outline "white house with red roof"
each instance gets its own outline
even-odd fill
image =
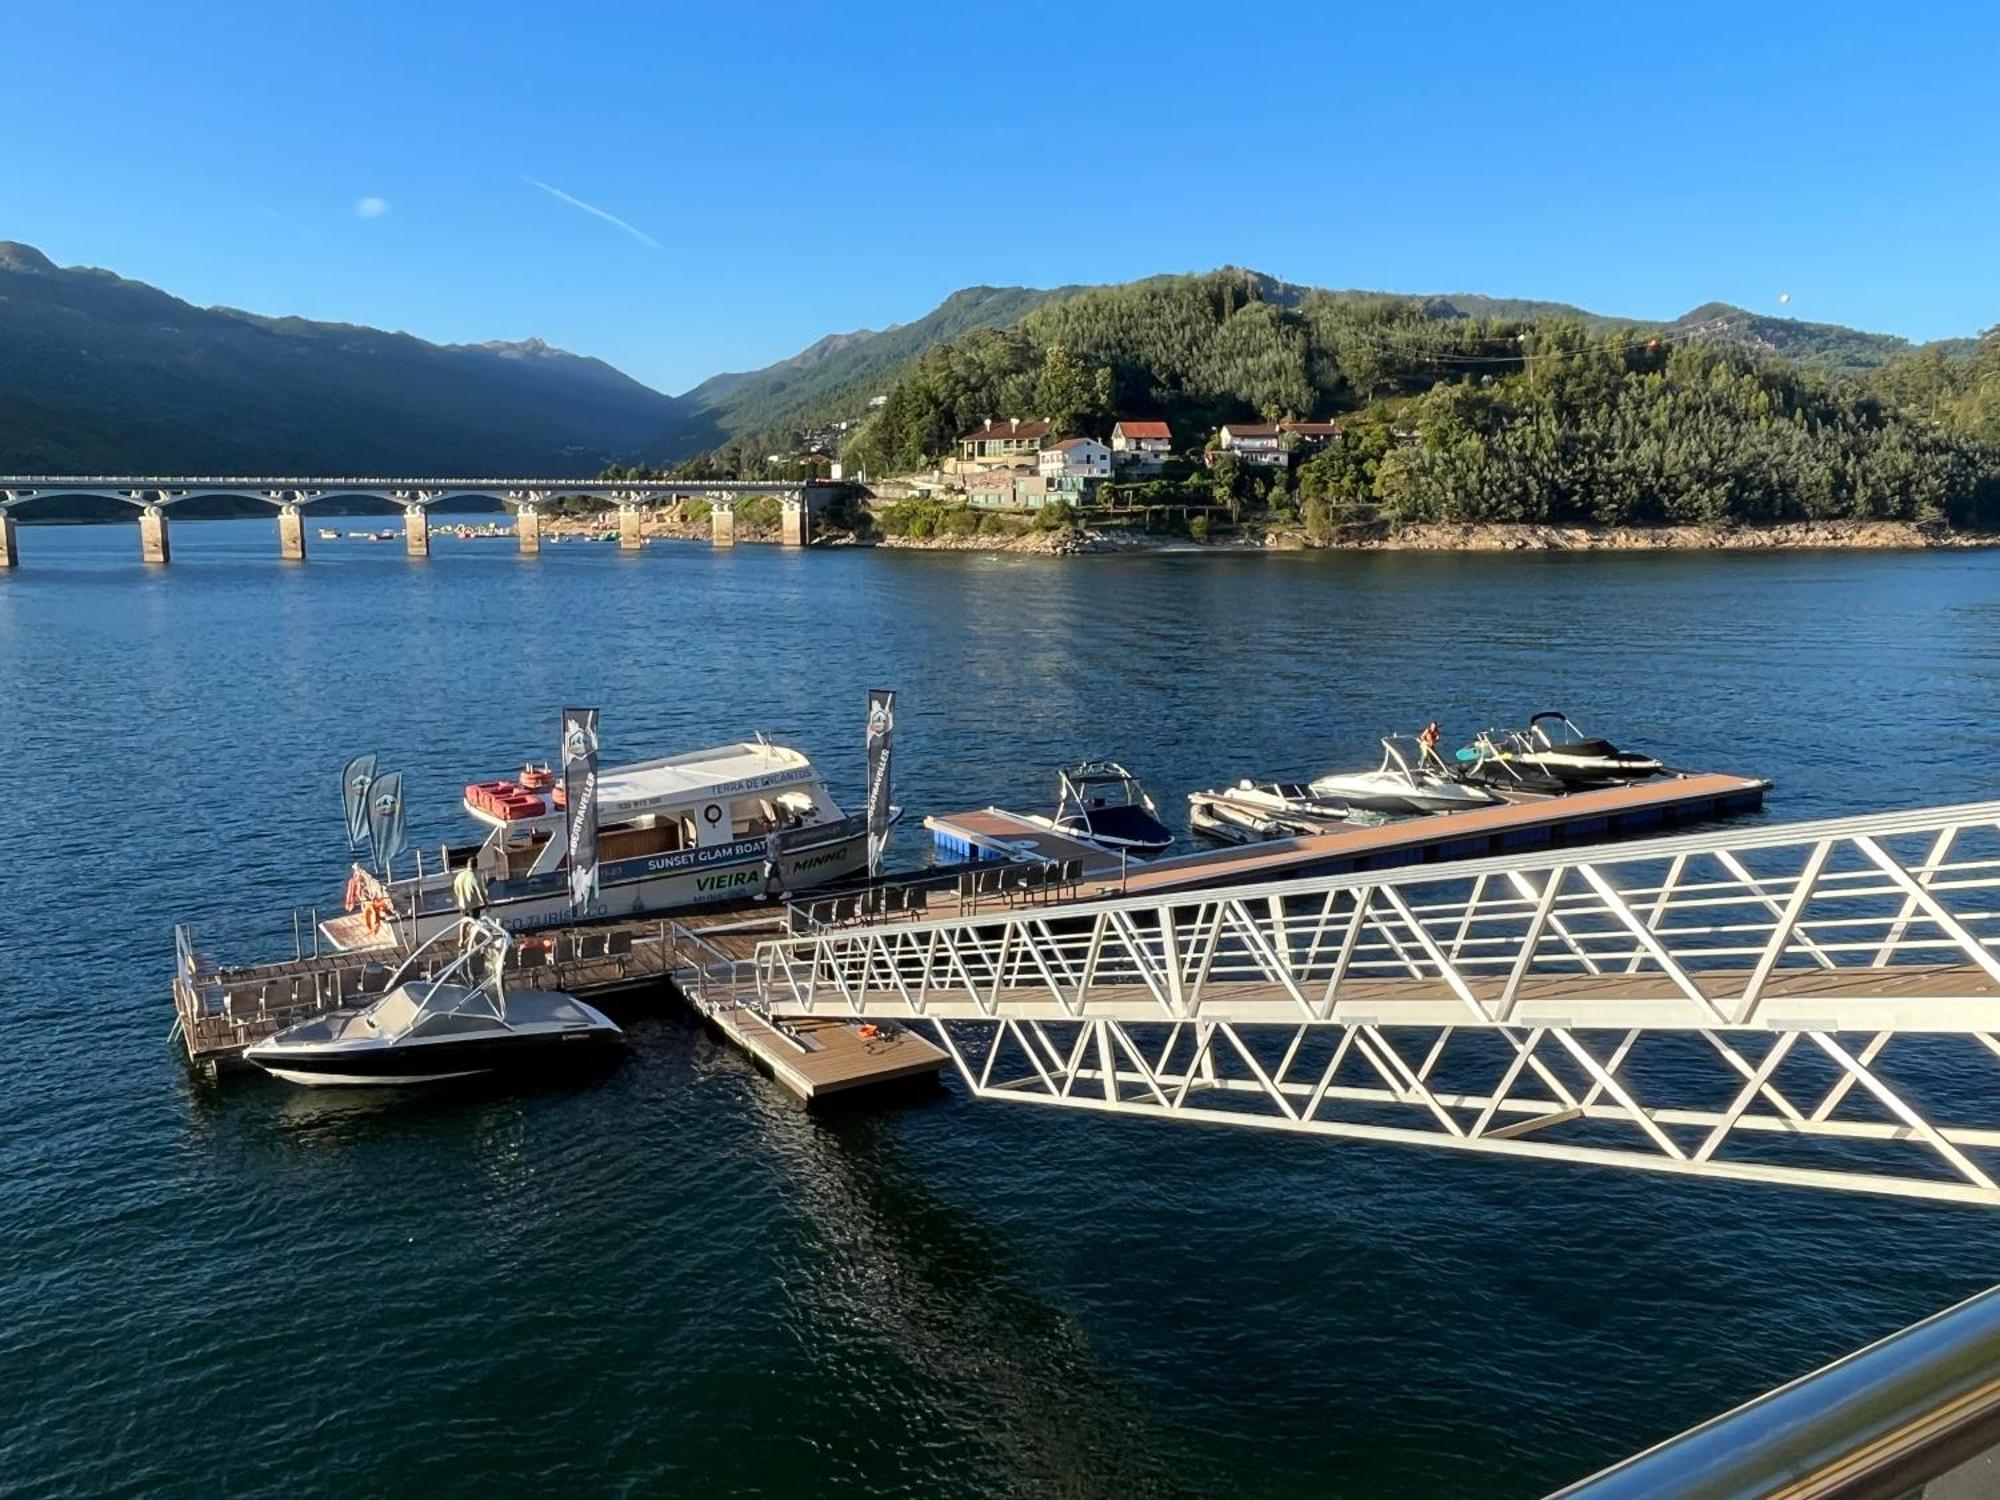
[[[1112,470],[1112,450],[1102,443],[1084,436],[1060,439],[1039,451],[1038,472],[1044,479],[1092,480],[1108,478]]]
[[[1165,459],[1171,455],[1172,440],[1169,425],[1163,421],[1120,420],[1112,429],[1110,446],[1113,464],[1118,469],[1141,473],[1158,473]]]

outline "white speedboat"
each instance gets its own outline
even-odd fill
[[[1232,787],[1190,794],[1190,824],[1197,833],[1226,843],[1248,843],[1332,832],[1346,823],[1351,811],[1348,805],[1334,798],[1318,796],[1304,783],[1256,782],[1245,778]]]
[[[1419,752],[1414,766],[1394,736],[1382,739],[1384,754],[1379,767],[1372,771],[1335,772],[1316,778],[1309,784],[1312,794],[1342,800],[1351,806],[1386,812],[1446,812],[1488,805],[1502,800],[1490,791],[1452,776],[1428,745],[1415,741]]]
[[[1664,766],[1657,758],[1620,749],[1608,740],[1585,735],[1562,711],[1542,711],[1532,716],[1527,730],[1520,735],[1515,760],[1540,769],[1570,785],[1583,786],[1642,779],[1662,773]]]
[[[308,1086],[403,1086],[463,1079],[504,1072],[541,1076],[607,1060],[624,1037],[620,1029],[598,1010],[568,994],[547,990],[508,990],[504,967],[511,936],[495,922],[466,922],[460,932],[444,932],[411,956],[391,977],[385,994],[364,1009],[335,1012],[296,1024],[245,1049],[244,1059],[285,1080]],[[434,952],[441,943],[462,943],[462,952],[432,977],[409,977],[420,956]]]
[[[803,752],[761,739],[605,769],[598,776],[598,897],[587,916],[613,917],[662,913],[776,890],[795,892],[862,871],[867,865],[867,819],[844,814]],[[464,811],[489,830],[482,843],[445,848],[409,876],[383,881],[357,866],[350,877],[348,914],[320,924],[336,948],[414,946],[455,925],[461,914],[451,884],[468,864],[484,886],[487,913],[514,931],[572,920],[562,787],[548,766],[530,763],[515,777],[476,782],[465,787]]]
[[[1118,763],[1099,759],[1060,772],[1056,813],[1050,818],[1028,815],[1028,820],[1078,840],[1112,852],[1143,856],[1158,853],[1172,845],[1175,834],[1160,821],[1156,805],[1137,778]]]

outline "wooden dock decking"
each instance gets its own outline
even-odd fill
[[[898,1083],[916,1085],[935,1082],[948,1057],[932,1043],[895,1023],[859,1025],[828,1017],[811,1017],[774,1024],[749,1009],[721,1009],[708,1018],[720,1031],[749,1053],[762,1069],[808,1103]]]
[[[1521,851],[1553,843],[1607,838],[1761,808],[1768,781],[1722,773],[1690,773],[1558,796],[1512,798],[1500,804],[1415,817],[1312,836],[1206,850],[1121,866],[1117,857],[1098,850],[1086,867],[1081,896],[1152,895],[1316,874],[1331,874]],[[994,857],[1061,860],[1086,847],[1000,808],[925,818],[944,847],[983,851]]]

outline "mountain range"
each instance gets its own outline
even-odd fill
[[[33,247],[0,240],[0,472],[199,472],[435,475],[477,473],[589,475],[612,463],[671,463],[736,440],[780,441],[790,431],[857,415],[926,349],[977,328],[1009,326],[1037,308],[1088,290],[974,287],[957,292],[921,319],[882,330],[833,334],[762,370],[718,374],[677,397],[655,391],[606,364],[534,340],[441,346],[404,333],[190,304],[154,287],[90,267],[59,268]],[[1850,373],[1876,368],[1915,346],[1895,336],[1755,315],[1721,304],[1706,304],[1668,325],[1596,314],[1565,304],[1456,294],[1415,298],[1432,318],[1571,318],[1593,328],[1633,326],[1697,327],[1825,372]],[[1304,287],[1259,276],[1264,296],[1282,302],[1305,294]]]

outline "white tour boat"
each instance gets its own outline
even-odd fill
[[[725,900],[802,890],[866,870],[868,859],[867,819],[843,814],[805,753],[761,739],[604,769],[597,778],[599,895],[585,916],[605,918],[662,913]],[[348,890],[349,914],[321,923],[324,936],[338,948],[414,947],[461,920],[452,882],[468,864],[485,890],[485,913],[513,932],[577,919],[571,905],[562,789],[558,777],[545,765],[530,764],[515,778],[473,783],[465,790],[464,810],[490,830],[480,844],[446,848],[412,874],[383,882],[356,865]]]

